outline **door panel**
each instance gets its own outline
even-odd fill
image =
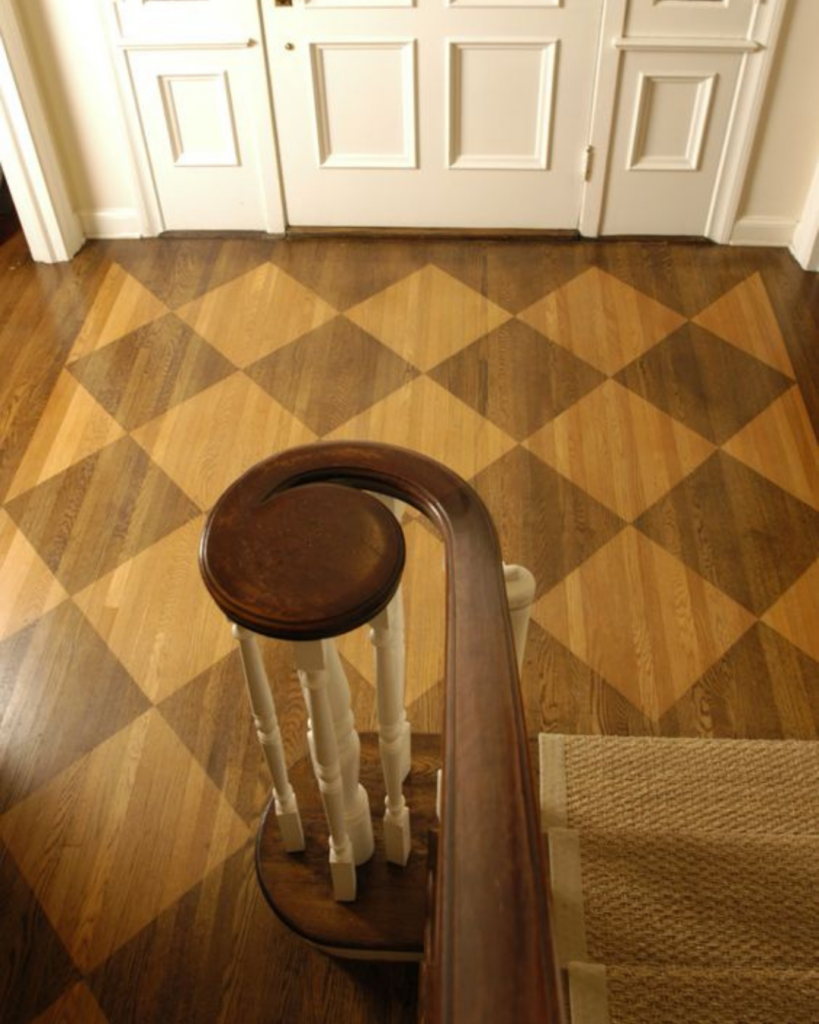
[[[619,107],[614,132],[608,185],[601,229],[606,234],[667,234],[696,236],[704,234],[726,135],[742,55],[730,53],[641,52],[632,50],[624,55]]]
[[[342,3],[319,0],[284,9],[264,0],[263,7],[288,222],[295,225],[410,227],[573,228],[577,225],[602,0],[543,0],[531,4],[453,0],[418,0],[414,7]]]
[[[123,34],[130,37],[153,38],[157,37],[167,40],[172,36],[190,37],[192,31],[201,36],[208,34],[217,35],[230,34],[252,36],[258,21],[254,7],[245,0],[115,0],[115,12],[118,24]]]
[[[552,123],[557,41],[491,43],[463,41],[449,43],[449,167],[459,169],[548,169]]]
[[[674,36],[679,38],[720,37],[744,38],[750,29],[758,0],[630,0],[627,22],[627,35],[632,36],[654,36],[661,37]]]
[[[252,104],[244,51],[219,51],[192,53],[159,50],[132,52],[129,58],[137,101],[166,230],[222,229],[257,230],[265,224],[264,200],[259,185],[259,165]]]
[[[394,167],[413,168],[417,166],[415,98],[416,67],[414,42],[410,41],[351,42],[309,43],[318,162],[322,168],[338,168],[361,169]],[[373,92],[373,83],[378,83],[378,90]]]

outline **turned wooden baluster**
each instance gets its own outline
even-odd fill
[[[295,660],[309,715],[308,740],[313,763],[330,832],[330,866],[334,899],[340,901],[353,901],[356,896],[355,854],[347,828],[344,787],[330,693],[330,644],[326,640],[294,644]]]
[[[536,585],[535,578],[529,570],[519,565],[511,565],[504,563],[503,567],[507,601],[509,609],[514,639],[518,671],[522,673],[532,605],[534,601]]]
[[[358,490],[327,483],[316,483],[272,496],[251,498],[255,509],[250,521],[235,512],[249,496],[250,473],[238,480],[219,500],[203,532],[200,555],[204,578],[215,601],[236,626],[254,707],[275,777],[278,800],[289,808],[292,789],[287,782],[272,699],[252,632],[294,642],[297,667],[310,718],[309,745],[330,832],[330,862],[334,897],[342,902],[356,898],[355,866],[371,857],[374,845],[368,796],[360,783],[360,740],[354,726],[348,681],[332,638],[378,619],[390,602],[400,582],[405,553],[402,529],[390,511],[372,496]]]
[[[373,620],[370,636],[375,652],[376,663],[379,748],[386,789],[384,823],[384,840],[387,859],[391,862],[402,866],[406,864],[411,850],[410,814],[403,792],[402,784],[408,773],[410,765],[410,729],[404,706],[404,653],[401,598],[400,594]]]
[[[244,675],[258,739],[273,779],[273,790],[276,816],[284,848],[289,852],[302,851],[305,845],[302,825],[296,795],[289,781],[281,734],[268,678],[254,634],[248,630],[234,623],[232,627],[233,635],[239,643]]]
[[[410,814],[401,786],[411,768],[411,730],[405,711],[405,645],[403,599],[400,586],[389,604],[371,623],[370,640],[374,647],[379,738],[379,746],[386,791],[383,825],[386,856],[389,862],[404,866],[408,860],[411,848]],[[404,507],[403,503],[383,495],[376,495],[400,523]]]
[[[337,747],[341,775],[346,829],[353,847],[353,858],[356,865],[362,864],[372,856],[374,845],[371,814],[367,793],[359,781],[360,773],[360,739],[355,727],[353,711],[351,707],[349,684],[334,641],[326,640],[321,643],[328,676],[329,705]]]

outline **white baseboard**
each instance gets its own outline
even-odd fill
[[[110,208],[106,209],[84,210],[77,211],[86,238],[106,239],[141,238],[143,234],[140,216],[135,208]]]
[[[756,216],[740,218],[735,224],[730,239],[730,245],[764,246],[771,247],[789,247],[792,241],[796,227],[796,222],[787,218]]]
[[[804,221],[800,223],[790,249],[794,257],[805,271],[819,272],[819,226],[813,223],[811,231],[808,225],[802,231]]]
[[[796,235],[790,248],[793,256],[805,271],[819,272],[819,228],[811,233],[806,231]]]
[[[791,247],[791,252],[803,268],[814,272],[819,271],[819,160],[818,160],[806,200],[802,216],[795,230]]]

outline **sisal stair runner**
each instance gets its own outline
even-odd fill
[[[572,1024],[819,1024],[819,744],[802,742],[560,736],[545,733],[540,737],[541,813],[549,851],[556,945],[560,963],[568,978]]]

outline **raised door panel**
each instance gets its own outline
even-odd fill
[[[263,196],[258,184],[260,171],[251,92],[243,50],[206,52],[138,51],[129,53],[129,62],[165,230],[238,229],[257,230],[266,223]]]
[[[632,52],[625,53],[602,228],[603,234],[663,234],[697,236],[705,234],[716,178],[722,156],[742,55],[729,53]]]
[[[704,37],[721,38],[745,38],[750,30],[758,0],[629,0],[626,34],[630,36],[674,37],[679,39]]]
[[[415,42],[398,40],[362,41],[351,40],[346,42],[313,42],[309,46],[313,99],[312,117],[316,141],[318,165],[323,168],[415,168],[417,163],[415,97]]]
[[[485,42],[468,40],[449,43],[449,167],[457,169],[544,170],[548,169],[552,129],[557,40],[525,40]]]
[[[126,37],[144,39],[154,38],[166,41],[172,36],[215,35],[253,36],[258,31],[258,18],[253,0],[114,0],[115,14],[120,31]]]

